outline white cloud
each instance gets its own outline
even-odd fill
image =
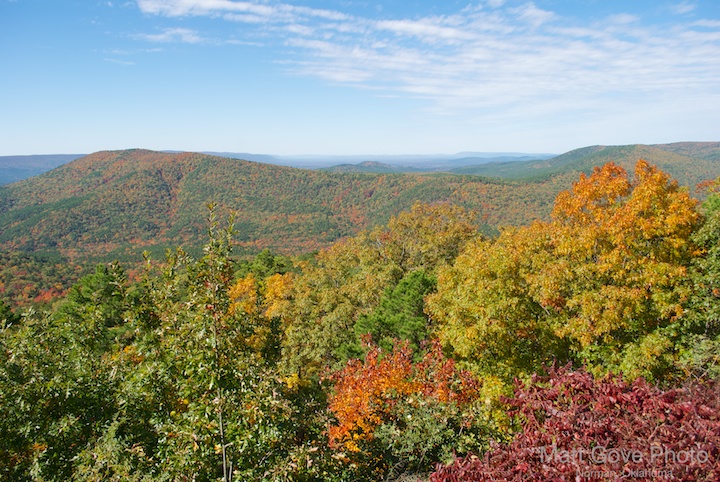
[[[720,29],[720,20],[698,20],[700,21],[693,22],[692,26],[696,26],[703,27]]]
[[[274,21],[290,21],[299,17],[313,17],[326,20],[347,20],[348,16],[339,12],[285,4],[270,5],[265,2],[221,0],[137,0],[138,6],[142,12],[150,14],[163,15],[174,17],[181,16],[191,16],[214,15],[229,13],[241,13],[265,18]]]
[[[117,65],[131,66],[135,65],[135,62],[131,61],[127,61],[116,59],[109,58],[105,58],[104,61],[112,63],[119,64]]]
[[[229,13],[223,15],[223,18],[230,21],[242,23],[257,24],[266,24],[270,22],[270,19],[266,16],[258,15],[254,14],[240,13]]]
[[[399,35],[412,36],[429,43],[433,43],[438,40],[450,41],[457,40],[468,40],[474,37],[471,33],[457,28],[444,26],[430,20],[419,21],[403,20],[378,21],[375,25],[376,29],[390,31]]]
[[[137,38],[152,42],[166,43],[173,42],[189,43],[191,44],[200,43],[205,40],[193,30],[185,28],[168,28],[158,34],[139,34],[135,36]]]
[[[521,7],[512,9],[510,11],[518,16],[519,19],[535,27],[538,27],[554,19],[556,15],[552,12],[543,10],[537,7],[532,3],[528,3]]]
[[[694,2],[686,1],[681,2],[671,6],[670,9],[673,13],[680,15],[689,13],[695,10],[697,6]]]
[[[619,14],[613,15],[607,18],[610,23],[623,25],[627,25],[638,22],[640,19],[636,16],[630,14],[623,13]]]
[[[175,16],[204,15],[243,23],[250,39],[257,24],[277,40],[275,47],[286,52],[282,65],[293,74],[314,77],[359,88],[372,89],[384,96],[404,95],[429,100],[437,113],[475,109],[487,116],[516,117],[531,115],[538,119],[563,111],[603,112],[613,110],[619,113],[631,103],[648,106],[670,99],[679,104],[717,96],[720,89],[720,22],[705,19],[668,28],[644,23],[643,18],[621,13],[588,23],[570,20],[528,2],[520,7],[506,7],[503,1],[495,0],[462,9],[454,15],[413,18],[362,18],[335,11],[309,8],[266,0],[261,3],[224,0],[138,0],[139,7],[148,14]],[[147,41],[202,41],[198,33],[184,29],[169,29],[160,34],[144,36]]]

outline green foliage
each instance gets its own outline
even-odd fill
[[[20,321],[21,317],[13,312],[9,306],[4,301],[0,300],[0,326],[5,327],[11,325],[16,324]]]
[[[244,277],[251,272],[257,279],[263,279],[275,274],[284,274],[294,270],[294,264],[291,258],[287,256],[272,253],[269,249],[264,249],[250,260],[243,261],[239,263],[235,272],[235,276],[239,278]]]
[[[361,346],[363,337],[369,334],[373,342],[386,350],[391,350],[397,339],[409,341],[412,349],[418,351],[422,342],[428,338],[429,326],[428,316],[424,312],[424,297],[429,293],[435,290],[436,280],[421,269],[408,273],[395,287],[386,289],[376,309],[370,313],[360,317],[355,325],[356,342],[351,349],[356,356],[362,353]]]
[[[161,276],[152,280],[148,292],[159,321],[142,332],[131,352],[136,354],[134,371],[123,388],[123,395],[129,399],[137,398],[136,393],[144,394],[145,400],[135,400],[133,404],[144,404],[148,419],[144,421],[152,430],[150,441],[158,441],[153,445],[144,447],[144,452],[154,454],[158,471],[171,479],[215,480],[233,473],[242,480],[258,480],[274,464],[284,442],[281,427],[290,417],[291,406],[281,395],[282,388],[265,363],[247,347],[246,340],[250,330],[243,316],[233,316],[229,291],[234,275],[230,256],[232,229],[219,230],[216,219],[211,218],[210,241],[205,247],[204,256],[196,261],[180,251],[170,256]],[[131,417],[139,411],[135,409],[122,417]]]
[[[683,338],[682,348],[684,367],[693,376],[701,378],[720,378],[720,195],[713,193],[706,200],[703,205],[706,218],[704,225],[692,236],[702,254],[694,259],[691,275],[694,287],[687,318],[683,328]]]
[[[231,310],[230,288],[234,278],[234,264],[230,258],[232,228],[220,229],[212,214],[209,240],[202,258],[195,260],[181,250],[169,253],[165,264],[157,268],[149,261],[141,282],[128,288],[124,273],[117,265],[101,266],[71,289],[63,303],[53,313],[37,314],[31,311],[21,323],[3,328],[1,342],[4,355],[0,367],[0,407],[5,415],[0,422],[0,474],[10,480],[217,480],[223,477],[245,480],[325,479],[329,464],[316,462],[323,459],[322,428],[326,423],[318,391],[293,391],[281,383],[270,360],[265,359],[247,342],[254,329],[246,313]]]
[[[285,328],[282,365],[287,374],[304,379],[315,375],[326,367],[336,368],[359,353],[357,336],[367,328],[374,329],[379,337],[393,336],[394,329],[405,333],[420,322],[423,295],[429,290],[423,276],[432,277],[435,270],[451,261],[468,241],[476,236],[473,213],[449,204],[426,205],[417,202],[411,210],[391,219],[386,226],[379,227],[339,243],[319,253],[316,264],[306,265],[293,284],[290,303],[281,315]],[[394,298],[405,305],[404,312],[393,321],[388,313]],[[404,277],[421,269],[427,274],[413,275],[393,296],[392,291]],[[411,339],[416,343],[421,340],[422,333],[412,334]],[[370,315],[380,306],[384,293],[387,306]],[[355,325],[366,316],[360,328]],[[414,288],[410,285],[420,283]]]
[[[10,479],[68,480],[72,474],[75,457],[104,430],[104,425],[111,420],[117,408],[114,397],[119,381],[118,374],[113,365],[111,354],[123,342],[115,328],[122,320],[122,313],[127,306],[124,300],[125,274],[116,266],[100,267],[95,274],[82,279],[55,313],[40,314],[30,311],[20,325],[3,328],[1,342],[4,355],[0,361],[0,406],[5,415],[0,422],[0,471]]]
[[[492,184],[455,183],[453,176],[405,177],[319,174],[306,178],[291,170],[255,166],[240,162],[217,168],[207,156],[184,154],[177,165],[166,162],[176,158],[141,152],[107,153],[62,169],[61,174],[77,183],[78,200],[113,181],[132,181],[141,192],[144,181],[154,178],[161,198],[189,209],[203,196],[217,195],[223,203],[210,206],[206,246],[167,251],[164,263],[146,257],[144,267],[126,272],[118,263],[99,264],[85,276],[65,258],[1,252],[0,293],[0,479],[13,480],[215,481],[219,480],[342,481],[422,477],[436,463],[450,460],[454,454],[482,453],[496,441],[509,438],[512,423],[500,401],[515,377],[529,379],[544,365],[557,361],[586,364],[592,372],[622,371],[628,380],[640,375],[669,384],[684,376],[703,378],[720,376],[720,197],[711,193],[700,211],[686,191],[648,163],[638,162],[634,178],[612,163],[579,180],[571,190],[558,195],[550,221],[502,230],[495,240],[480,236],[474,212],[450,203],[415,203],[410,211],[388,215],[414,197],[431,198],[439,179],[444,193],[461,201],[494,194]],[[235,226],[222,227],[218,221],[235,201],[218,184],[233,169],[243,170],[249,177],[233,189],[263,206],[263,216],[245,217],[240,226],[260,225],[261,218],[283,227],[280,243],[300,225],[314,225],[327,240],[368,222],[367,212],[390,220],[303,258],[290,258],[267,249],[240,261],[232,260]],[[160,234],[193,242],[198,214],[193,213]],[[310,190],[323,186],[315,199],[302,199],[302,192],[279,195],[278,172]],[[87,241],[93,211],[81,212],[82,201],[67,221],[85,226],[66,234]],[[61,189],[45,179],[48,202],[66,202]],[[14,199],[15,207],[40,217],[44,207]],[[52,293],[35,277],[47,274],[58,277]],[[251,180],[270,189],[276,205],[251,187]],[[366,200],[368,211],[357,210],[342,196]],[[252,231],[240,244],[260,250]],[[331,204],[354,220],[343,225]],[[516,207],[533,205],[517,191]],[[193,183],[203,188],[195,192],[180,188]],[[48,309],[24,308],[33,301]],[[16,217],[12,229],[21,229],[22,218]],[[275,207],[286,214],[273,219]],[[144,180],[133,177],[140,166]]]

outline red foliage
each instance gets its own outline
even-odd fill
[[[453,360],[444,357],[439,343],[435,342],[430,350],[421,361],[414,363],[408,342],[398,342],[391,354],[381,357],[381,348],[372,345],[364,361],[352,360],[341,370],[332,376],[335,390],[329,401],[329,407],[337,420],[337,424],[329,428],[330,443],[334,447],[342,446],[353,452],[359,451],[358,441],[373,439],[375,428],[391,417],[392,410],[398,401],[411,394],[421,394],[427,398],[433,398],[440,402],[453,402],[463,405],[477,398],[477,380],[469,372],[457,370]]]
[[[535,376],[529,385],[517,384],[514,398],[506,399],[516,420],[521,422],[522,430],[509,445],[496,445],[482,458],[472,456],[461,459],[446,467],[440,465],[431,477],[431,482],[484,481],[538,481],[655,480],[720,481],[720,393],[717,385],[700,384],[664,391],[649,385],[640,378],[630,385],[613,376],[597,380],[584,371],[571,371],[567,368],[551,368],[547,377]]]

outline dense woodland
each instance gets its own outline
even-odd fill
[[[0,478],[18,480],[720,480],[720,181],[708,183],[701,203],[662,170],[640,160],[631,172],[611,162],[580,176],[549,205],[546,219],[482,232],[482,214],[462,202],[417,202],[384,223],[338,240],[314,254],[301,256],[264,250],[253,257],[239,256],[251,242],[243,237],[244,223],[252,222],[227,215],[219,198],[205,210],[206,237],[203,251],[168,250],[163,258],[148,252],[144,261],[130,267],[101,262],[60,298],[49,296],[44,305],[0,303],[2,357],[0,358]],[[640,456],[602,460],[570,456],[548,462],[544,447],[555,453],[579,454],[600,445]],[[403,181],[417,183],[410,193],[422,192],[423,181],[381,175],[388,194]],[[363,191],[363,175],[347,175],[354,192],[371,204],[376,194]],[[168,171],[156,196],[178,202]],[[299,200],[270,192],[268,198],[297,208]],[[83,192],[87,177],[78,178],[78,196],[91,202],[96,191]],[[73,269],[51,257],[42,269],[63,271]],[[25,216],[41,215],[41,204],[19,206]],[[47,181],[47,203],[63,202]],[[479,188],[445,182],[455,194]],[[82,223],[70,206],[65,223]],[[341,188],[327,183],[329,191],[344,199]],[[211,189],[196,194],[207,199],[216,198]],[[107,171],[98,171],[98,181],[112,178]],[[160,233],[164,216],[156,214]],[[661,447],[664,457],[650,457]]]
[[[479,214],[474,220],[483,234],[495,236],[502,226],[525,226],[536,220],[549,221],[556,194],[571,187],[581,173],[590,174],[593,168],[611,161],[632,172],[636,159],[645,158],[688,187],[720,176],[720,143],[695,142],[657,145],[595,146],[577,149],[548,160],[537,161],[496,162],[460,171],[494,177],[440,173],[348,173],[304,170],[195,153],[164,153],[138,149],[98,152],[21,182],[0,187],[0,299],[18,306],[41,303],[63,293],[98,262],[120,261],[134,281],[144,251],[150,252],[155,259],[161,259],[166,247],[183,246],[194,256],[200,256],[205,234],[205,204],[210,200],[216,203],[219,216],[226,217],[235,212],[234,255],[254,255],[266,248],[283,255],[305,254],[328,247],[344,238],[386,223],[390,218],[410,209],[415,202],[430,204],[446,201]]]

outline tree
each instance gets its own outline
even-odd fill
[[[378,307],[387,289],[392,291],[402,279],[414,271],[423,270],[430,278],[440,266],[451,261],[467,242],[477,236],[477,230],[473,223],[474,215],[459,207],[448,204],[423,205],[418,203],[409,211],[391,219],[386,226],[376,228],[340,242],[319,253],[315,264],[306,264],[301,275],[294,278],[289,303],[280,315],[285,328],[285,336],[282,343],[283,356],[281,366],[287,374],[303,379],[312,378],[328,366],[338,368],[351,357],[357,355],[356,325],[361,318],[370,314]],[[417,305],[422,300],[416,299],[413,303]]]
[[[333,390],[329,400],[329,409],[337,420],[329,429],[330,445],[338,451],[338,457],[345,462],[345,468],[357,467],[353,476],[377,480],[397,476],[404,472],[425,472],[436,462],[449,459],[455,451],[462,453],[478,448],[490,431],[488,424],[483,424],[475,403],[480,395],[478,382],[469,372],[457,369],[453,361],[444,357],[439,344],[435,342],[423,357],[415,363],[408,342],[398,342],[391,352],[386,353],[376,345],[370,344],[364,361],[350,360],[345,367],[331,375]]]
[[[693,240],[699,248],[700,254],[694,259],[691,274],[693,285],[693,293],[689,304],[688,315],[684,324],[684,337],[682,341],[682,357],[683,365],[689,375],[699,378],[720,378],[720,194],[713,190],[703,204],[705,219],[703,226],[693,235]],[[715,181],[715,190],[719,181]]]
[[[569,343],[566,339],[557,336],[547,321],[548,312],[540,301],[530,296],[531,282],[529,277],[533,260],[539,258],[547,249],[547,237],[540,233],[547,226],[538,223],[527,229],[505,229],[496,241],[482,240],[468,245],[452,266],[439,270],[437,292],[426,296],[427,310],[436,325],[436,331],[442,343],[451,347],[454,356],[483,377],[503,380],[507,385],[513,378],[529,376],[555,357],[566,357]]]
[[[278,478],[297,472],[288,465],[294,458],[304,457],[310,447],[306,440],[295,437],[293,433],[298,424],[295,407],[275,372],[251,339],[256,334],[254,278],[249,276],[246,291],[234,281],[234,264],[231,258],[232,223],[221,229],[211,206],[209,238],[200,259],[194,259],[181,250],[169,251],[165,263],[156,269],[148,259],[147,271],[138,286],[133,289],[134,305],[127,318],[133,334],[131,343],[114,355],[114,368],[121,380],[115,394],[115,412],[95,441],[87,446],[77,458],[76,477],[82,480],[105,479],[227,481]]]
[[[97,267],[96,272],[81,279],[54,313],[36,313],[30,310],[21,324],[3,327],[0,339],[3,356],[0,360],[0,406],[4,415],[0,423],[0,473],[11,480],[68,480],[72,477],[76,457],[88,444],[93,444],[113,418],[117,408],[115,397],[120,381],[112,356],[127,343],[123,327],[123,313],[128,307],[125,296],[126,280],[123,270],[116,264]]]
[[[408,340],[413,351],[418,352],[423,341],[428,338],[429,330],[429,321],[424,311],[424,297],[435,289],[436,280],[429,276],[424,270],[420,269],[409,273],[394,287],[386,289],[376,309],[369,314],[360,316],[355,326],[356,341],[348,347],[350,357],[362,354],[362,339],[369,334],[372,340],[386,351],[390,351],[396,340]]]
[[[12,311],[9,305],[4,302],[5,301],[0,300],[0,326],[4,327],[10,325],[17,324],[21,319],[21,317]]]
[[[557,196],[552,222],[505,230],[494,243],[481,241],[469,246],[452,267],[445,268],[438,274],[438,293],[428,297],[428,310],[439,325],[440,338],[485,373],[502,373],[507,381],[518,375],[528,375],[552,359],[581,361],[595,372],[622,371],[631,379],[641,375],[655,380],[671,376],[679,357],[674,347],[691,287],[688,278],[688,269],[696,249],[690,237],[701,220],[694,200],[665,174],[643,161],[638,161],[632,181],[623,169],[611,163],[595,169],[591,177],[582,176],[572,189]]]
[[[221,230],[211,210],[209,238],[203,257],[196,261],[180,251],[170,256],[160,278],[154,278],[148,291],[151,305],[159,320],[139,338],[134,348],[141,355],[124,388],[126,397],[132,398],[134,393],[143,394],[144,399],[137,402],[150,405],[144,412],[151,416],[147,422],[156,434],[157,446],[146,448],[146,453],[154,453],[159,463],[157,468],[173,480],[215,480],[219,477],[226,481],[236,476],[246,480],[260,479],[283,454],[282,424],[289,419],[290,405],[283,396],[280,383],[247,339],[254,331],[251,315],[254,300],[245,300],[248,309],[242,309],[240,301],[232,299],[234,267],[230,258],[232,226]],[[235,297],[241,296],[235,285]]]

